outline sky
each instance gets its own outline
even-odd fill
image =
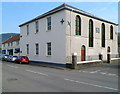
[[[64,3],[64,2],[4,2],[0,3],[0,11],[2,6],[2,24],[0,21],[1,26],[0,24],[0,28],[2,28],[2,32],[0,32],[1,33],[20,33],[20,30],[19,25],[36,17],[56,7]],[[118,2],[66,2],[65,3],[75,7],[87,12],[95,15],[99,17],[115,23],[118,23]],[[0,17],[1,19],[1,15]]]

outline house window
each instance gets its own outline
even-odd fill
[[[39,32],[39,22],[37,20],[35,24],[36,24],[36,33]]]
[[[27,54],[29,54],[29,44],[26,44],[27,50]]]
[[[13,46],[13,42],[11,42],[11,46]]]
[[[29,25],[27,25],[27,35],[29,35]]]
[[[81,20],[80,16],[77,15],[76,18],[76,35],[81,35]]]
[[[101,30],[101,39],[102,47],[105,47],[105,25],[106,24],[102,23]]]
[[[111,24],[110,29],[110,39],[114,40],[113,39],[113,26]]]
[[[47,56],[50,56],[51,54],[51,42],[48,42],[47,45]]]
[[[89,23],[89,47],[93,47],[93,22],[90,18]]]
[[[37,43],[35,44],[36,48],[36,55],[40,54],[39,53],[39,44]]]
[[[47,20],[47,30],[51,30],[51,17],[48,17]]]
[[[16,45],[19,45],[19,41],[16,41]]]
[[[5,47],[5,44],[3,44],[3,47]]]
[[[8,43],[8,46],[10,46],[10,43]]]

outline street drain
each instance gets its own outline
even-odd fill
[[[8,79],[8,81],[15,81],[19,79],[16,78],[12,78]]]

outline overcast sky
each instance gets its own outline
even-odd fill
[[[2,33],[19,33],[20,31],[20,30],[18,26],[23,23],[32,19],[58,6],[64,3],[64,2],[3,2],[2,5]],[[103,18],[109,21],[116,23],[118,23],[118,2],[66,2],[68,4],[75,7],[90,13],[102,18]]]

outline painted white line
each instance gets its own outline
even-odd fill
[[[86,73],[90,73],[87,71],[82,71],[82,72]]]
[[[90,73],[96,73],[100,71],[101,70],[98,70],[89,72]]]
[[[108,73],[101,72],[99,73],[103,75],[107,74]]]
[[[108,89],[118,91],[118,89],[105,86],[97,85],[84,82],[72,80],[71,79],[67,79],[65,78],[64,80],[77,83],[88,85],[92,86],[97,87]]]
[[[111,76],[116,76],[118,75],[109,73],[108,75]]]
[[[17,68],[19,67],[8,65],[6,65],[13,68]]]
[[[41,74],[39,75],[49,76],[47,74],[43,73],[30,70],[25,70],[32,73]]]

